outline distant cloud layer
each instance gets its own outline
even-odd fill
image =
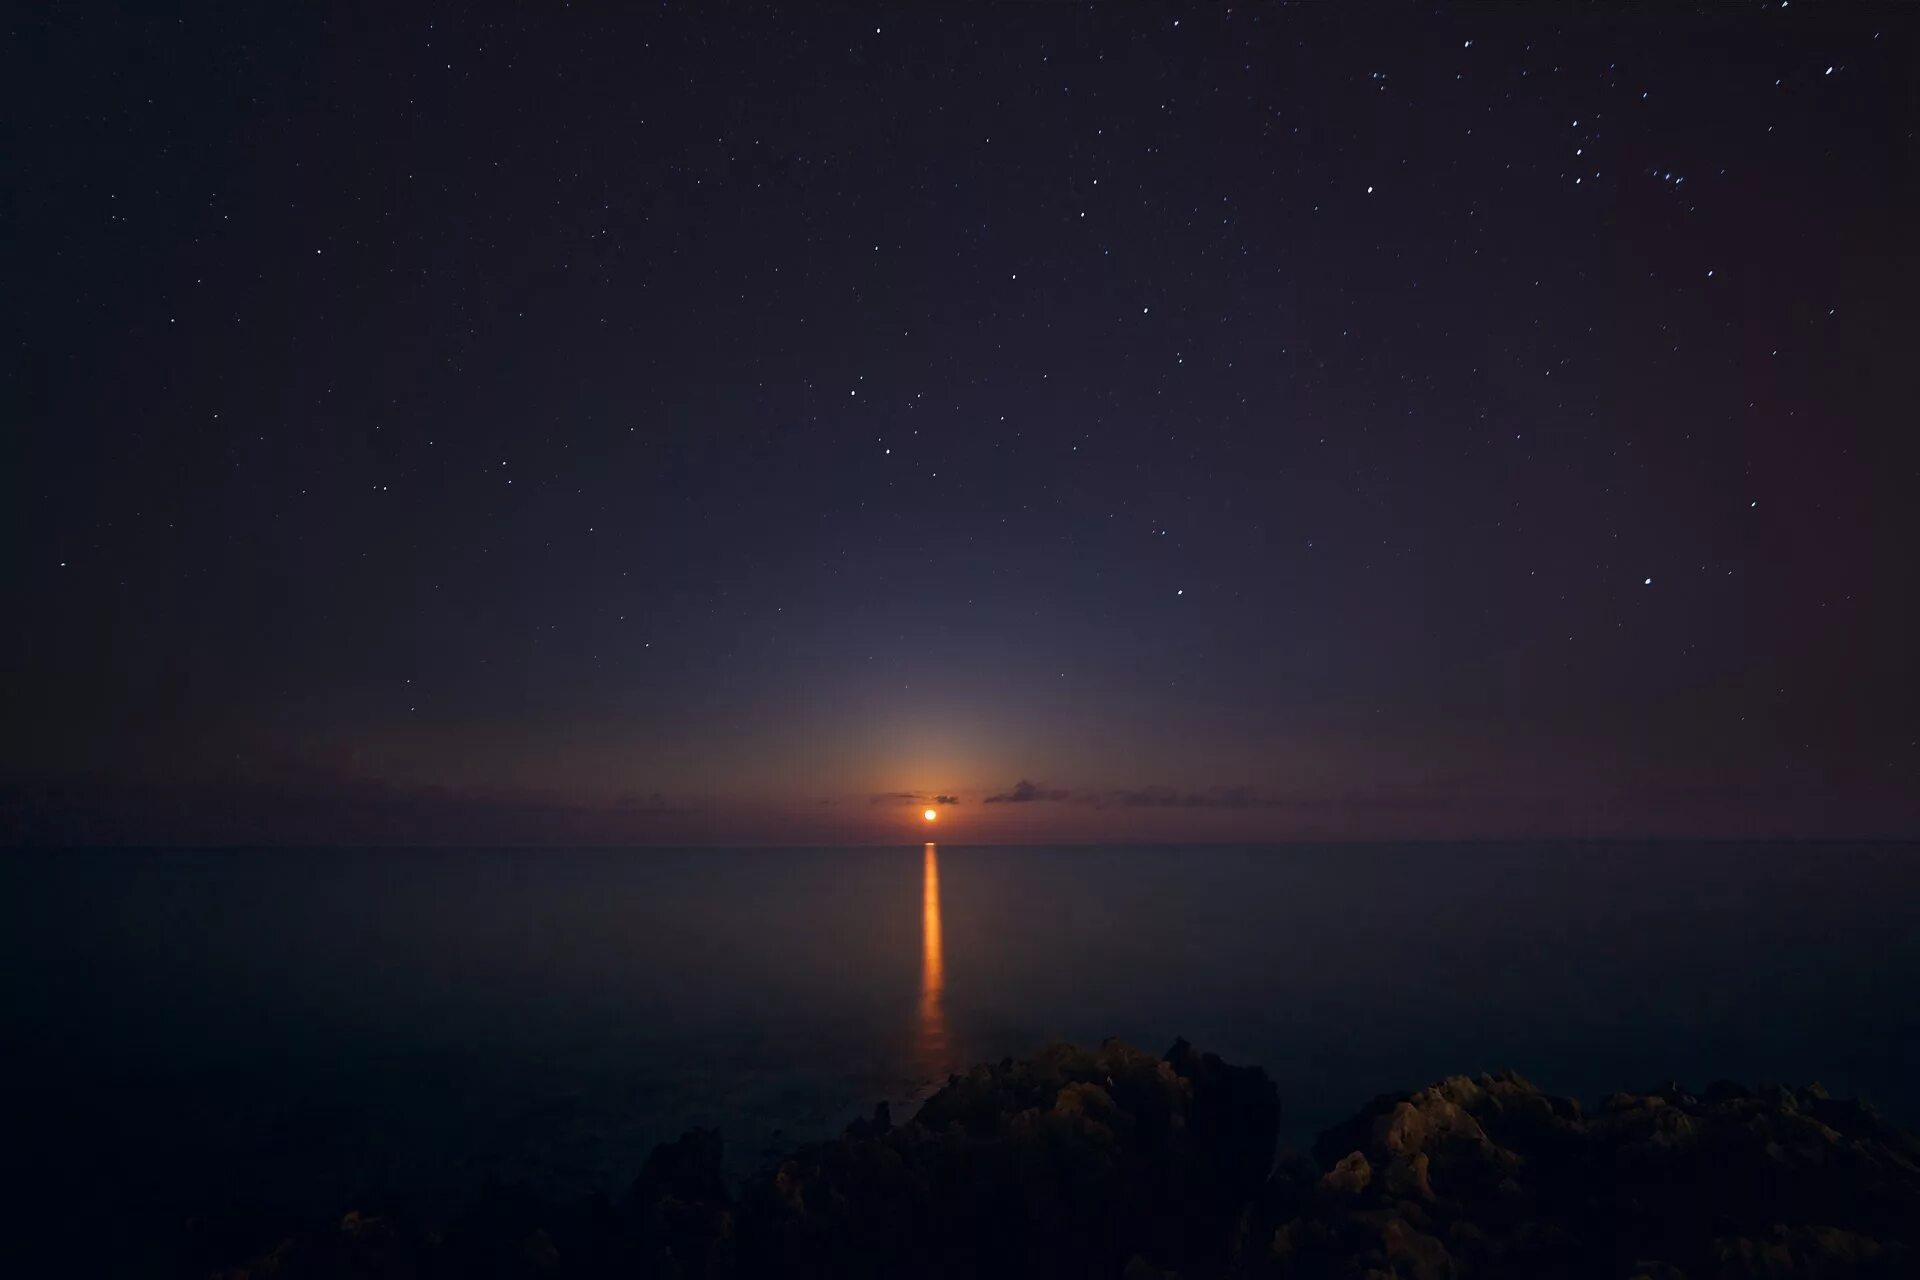
[[[983,803],[1024,803],[1040,801],[1064,801],[1072,798],[1074,794],[1070,790],[1045,788],[1023,778],[1007,791],[987,796]]]
[[[699,810],[671,803],[657,793],[631,791],[608,801],[584,801],[540,792],[499,787],[406,786],[378,779],[313,776],[268,780],[165,784],[92,778],[37,784],[0,784],[0,845],[156,844],[225,846],[332,845],[389,845],[554,846],[675,842],[689,839],[712,824]]]
[[[1202,808],[1231,809],[1282,808],[1291,803],[1258,788],[1244,785],[1220,785],[1184,790],[1168,786],[1149,786],[1099,791],[1052,787],[1023,778],[1006,790],[983,797],[983,804],[1070,803],[1098,807],[1196,809]],[[956,805],[962,802],[957,795],[903,791],[875,794],[870,801],[876,805]]]
[[[1742,805],[1750,823],[1737,834],[1760,838],[1796,838],[1844,830],[1879,839],[1911,829],[1911,814],[1842,779],[1783,791],[1734,780],[1611,782],[1573,776],[1552,789],[1554,774],[1523,778],[1487,773],[1457,773],[1315,786],[1308,780],[1273,786],[1231,784],[1071,789],[1025,779],[993,795],[906,791],[853,794],[839,807],[830,798],[687,800],[640,788],[606,798],[504,788],[407,785],[337,774],[290,771],[270,779],[162,783],[89,776],[0,783],[0,846],[57,847],[109,845],[530,847],[897,842],[929,805],[992,805],[969,816],[953,813],[968,841],[1230,838],[1250,840],[1566,838],[1725,837],[1727,811]]]
[[[1007,791],[985,797],[984,803],[1068,802],[1102,808],[1110,807],[1251,809],[1286,807],[1290,802],[1274,796],[1260,789],[1244,785],[1216,785],[1200,789],[1184,790],[1167,786],[1152,786],[1102,791],[1079,791],[1063,788],[1050,788],[1023,778]]]
[[[957,805],[962,802],[956,795],[907,791],[897,791],[876,794],[870,798],[873,805],[903,805],[908,806],[939,805]]]
[[[1215,786],[1196,791],[1182,791],[1169,787],[1150,787],[1115,791],[1092,798],[1095,804],[1115,804],[1125,807],[1245,809],[1281,807],[1284,802],[1247,785]]]

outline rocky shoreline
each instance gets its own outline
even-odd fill
[[[1447,1078],[1421,1090],[1380,1097],[1302,1152],[1274,1153],[1281,1103],[1263,1070],[1230,1065],[1179,1041],[1161,1058],[1113,1041],[1093,1050],[1064,1045],[956,1075],[906,1123],[892,1124],[886,1108],[734,1187],[724,1179],[718,1134],[698,1129],[656,1149],[624,1196],[553,1205],[521,1190],[490,1186],[452,1220],[432,1226],[361,1211],[273,1241],[200,1240],[182,1272],[238,1280],[320,1277],[677,1277],[1098,1277],[1102,1280],[1199,1280],[1204,1277],[1644,1277],[1648,1279],[1920,1275],[1920,1142],[1858,1103],[1830,1098],[1821,1088],[1710,1086],[1696,1096],[1677,1087],[1613,1095],[1594,1109],[1544,1094],[1516,1073]]]

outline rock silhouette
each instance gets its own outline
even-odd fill
[[[1610,1097],[1594,1111],[1542,1093],[1516,1073],[1449,1078],[1414,1092],[1382,1096],[1320,1137],[1311,1153],[1273,1154],[1281,1107],[1272,1082],[1259,1068],[1233,1066],[1178,1041],[1162,1059],[1113,1041],[1092,1050],[1063,1045],[956,1075],[909,1120],[896,1125],[885,1108],[730,1189],[723,1176],[719,1135],[699,1129],[656,1149],[626,1195],[558,1205],[496,1185],[438,1230],[360,1212],[262,1248],[244,1265],[187,1270],[232,1279],[603,1276],[723,1280],[752,1277],[1097,1277],[1120,1280],[1280,1277],[1610,1277],[1683,1278],[1913,1275],[1920,1262],[1920,1143],[1859,1104],[1831,1099],[1821,1088],[1748,1090],[1718,1083],[1696,1098],[1677,1087]]]
[[[1382,1097],[1315,1143],[1316,1166],[1330,1171],[1315,1184],[1278,1175],[1270,1184],[1261,1229],[1273,1228],[1267,1255],[1249,1274],[1359,1277],[1538,1276],[1746,1277],[1913,1274],[1915,1233],[1920,1229],[1920,1144],[1857,1104],[1835,1102],[1819,1088],[1754,1092],[1719,1084],[1697,1099],[1674,1086],[1646,1094],[1615,1094],[1590,1116],[1573,1100],[1548,1097],[1515,1072],[1451,1078],[1414,1093]]]

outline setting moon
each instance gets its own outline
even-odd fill
[[[932,822],[936,820],[937,816],[937,812],[934,808],[929,808],[924,811],[923,816],[924,820],[928,822]]]

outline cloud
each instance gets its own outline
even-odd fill
[[[1040,801],[1056,802],[1071,799],[1073,793],[1064,789],[1049,789],[1022,778],[1008,791],[987,796],[983,803],[1024,803]]]
[[[961,802],[956,795],[900,791],[874,794],[869,802],[874,805],[897,805],[918,807],[931,804],[938,805],[956,805]]]
[[[1068,802],[1099,808],[1114,807],[1251,809],[1284,807],[1289,803],[1253,787],[1242,785],[1218,785],[1196,790],[1183,790],[1168,786],[1149,786],[1108,791],[1076,791],[1064,788],[1050,788],[1023,778],[1007,791],[987,796],[984,803]]]
[[[1243,809],[1285,807],[1289,802],[1268,795],[1255,788],[1243,785],[1218,785],[1199,790],[1182,791],[1172,787],[1158,786],[1118,790],[1094,797],[1094,803],[1104,805],[1110,804],[1125,807]]]
[[[171,783],[94,776],[26,782],[0,782],[0,845],[398,845],[547,846],[648,843],[689,838],[704,826],[698,810],[670,803],[656,792],[633,791],[602,801],[512,787],[409,785],[372,779],[315,775],[269,780],[221,779]]]

